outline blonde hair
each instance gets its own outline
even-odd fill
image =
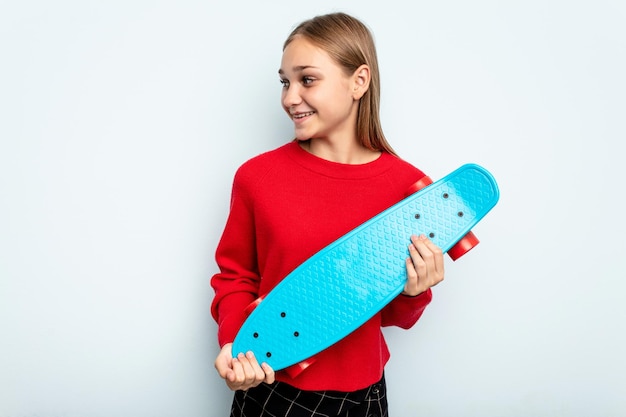
[[[351,75],[362,65],[368,65],[371,78],[369,88],[360,100],[357,118],[357,136],[361,144],[366,148],[377,151],[386,151],[395,155],[395,152],[387,141],[382,130],[380,119],[380,78],[377,55],[373,37],[369,29],[359,20],[344,13],[334,13],[317,16],[301,23],[290,33],[283,46],[283,51],[298,35],[303,37],[325,51],[339,65],[344,68],[347,74]]]

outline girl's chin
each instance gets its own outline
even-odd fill
[[[295,129],[294,133],[296,140],[300,141],[300,142],[304,141],[308,141],[312,137],[311,133],[313,132],[308,131],[308,132],[303,129],[301,130],[299,129]]]

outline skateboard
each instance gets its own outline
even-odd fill
[[[471,232],[472,227],[494,207],[499,198],[499,190],[494,178],[487,170],[475,164],[466,164],[434,183],[430,184],[375,216],[316,253],[287,275],[274,289],[251,305],[251,311],[234,340],[232,353],[253,351],[259,360],[266,362],[276,371],[299,363],[329,347],[355,330],[379,311],[403,291],[406,280],[406,260],[411,235],[424,234],[446,253]]]

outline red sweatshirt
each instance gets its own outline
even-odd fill
[[[321,159],[305,151],[294,141],[251,159],[242,165],[235,174],[229,216],[216,252],[216,259],[220,272],[214,275],[211,281],[215,294],[211,312],[218,324],[218,339],[220,346],[233,341],[246,316],[243,310],[260,295],[265,295],[296,267],[320,250],[357,226],[406,197],[409,187],[425,175],[418,169],[385,151],[373,162],[357,165],[340,164]],[[314,357],[314,364],[294,378],[283,371],[277,372],[276,379],[306,390],[324,390],[353,391],[371,385],[379,380],[390,355],[380,327],[394,325],[407,329],[415,324],[431,299],[431,290],[414,297],[399,296],[353,333]]]

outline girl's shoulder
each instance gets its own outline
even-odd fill
[[[284,166],[284,164],[288,159],[289,148],[292,147],[292,142],[282,145],[277,148],[267,151],[252,157],[241,165],[240,165],[235,174],[235,182],[256,182],[263,177],[269,172],[279,167]]]
[[[424,172],[411,163],[404,159],[398,156],[390,155],[393,160],[392,167],[395,173],[408,176],[412,178],[416,177],[420,178],[425,176]]]

